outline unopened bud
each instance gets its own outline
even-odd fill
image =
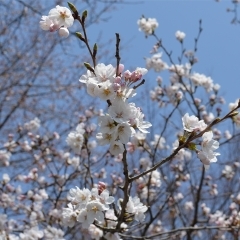
[[[232,118],[238,115],[240,113],[237,111],[235,111],[230,114],[229,115],[230,118]]]
[[[60,37],[68,38],[67,37],[69,36],[69,32],[67,28],[61,27],[58,32]]]
[[[77,32],[75,33],[78,38],[84,42],[85,42],[85,40],[81,33],[79,32]]]
[[[72,3],[68,2],[68,5],[72,12],[77,16],[78,14],[78,12],[76,8]]]
[[[82,14],[82,21],[84,22],[87,17],[88,12],[87,11],[86,9]]]
[[[84,62],[84,66],[90,71],[94,73],[94,70],[89,63]]]
[[[96,43],[95,42],[93,49],[93,57],[95,57],[97,53],[98,48]]]

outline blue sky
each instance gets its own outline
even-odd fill
[[[151,0],[138,2],[126,0],[127,4],[122,4],[118,5],[117,10],[109,14],[111,17],[110,21],[93,26],[89,29],[90,39],[94,39],[101,30],[105,39],[115,38],[115,32],[120,33],[122,50],[121,53],[122,60],[126,67],[145,67],[144,57],[150,57],[149,53],[153,45],[156,41],[151,37],[145,39],[144,34],[138,31],[137,21],[143,13],[145,17],[158,18],[159,26],[155,33],[163,40],[163,43],[168,50],[173,52],[176,62],[181,50],[179,42],[175,39],[175,32],[179,30],[186,33],[185,44],[185,48],[189,50],[193,49],[194,45],[194,39],[198,34],[199,20],[202,19],[202,26],[203,30],[198,45],[197,57],[199,61],[194,67],[194,71],[210,76],[215,82],[221,85],[220,93],[225,97],[227,103],[233,102],[240,97],[239,91],[240,87],[240,52],[239,41],[240,35],[239,31],[240,25],[230,24],[233,17],[233,13],[227,13],[226,9],[233,6],[230,0],[228,1],[215,2],[214,0],[190,0],[186,1],[180,0]],[[152,71],[145,77],[150,81],[155,81],[157,75]],[[109,48],[115,51],[115,42]],[[163,59],[167,60],[166,56],[163,55]],[[168,79],[163,79],[167,83]]]

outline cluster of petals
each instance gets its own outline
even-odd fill
[[[130,86],[135,82],[140,80],[144,74],[146,74],[147,70],[143,68],[138,68],[132,72],[128,71],[123,72],[124,66],[120,64],[118,70],[120,75],[116,76],[116,69],[111,65],[105,65],[102,63],[96,66],[93,73],[88,70],[87,73],[80,78],[80,82],[85,83],[89,94],[94,97],[98,97],[105,101],[109,100],[111,104],[108,109],[108,113],[99,117],[99,121],[100,131],[96,137],[100,145],[110,144],[110,154],[117,155],[124,152],[124,148],[123,144],[127,144],[132,136],[135,134],[137,129],[144,133],[148,133],[147,128],[151,127],[151,123],[144,121],[144,115],[140,108],[136,107],[134,103],[128,103],[127,99],[136,95],[135,90]]]
[[[186,35],[184,32],[179,31],[178,30],[175,34],[176,39],[181,42],[183,41]]]
[[[47,31],[53,32],[58,30],[61,37],[68,37],[69,33],[68,28],[72,26],[74,21],[74,19],[71,12],[68,8],[57,5],[56,7],[50,10],[48,16],[42,16],[40,23],[39,23],[42,30]]]
[[[84,142],[84,138],[83,134],[85,133],[84,126],[84,124],[80,124],[76,127],[76,131],[70,132],[67,137],[66,141],[69,146],[73,149],[75,153],[79,154],[82,148],[83,142]]]
[[[153,68],[155,70],[153,71],[159,72],[168,68],[168,65],[161,59],[162,55],[162,53],[157,53],[151,56],[153,57],[150,58],[146,58],[146,65],[147,69],[149,69]]]
[[[34,119],[24,124],[24,128],[29,131],[34,131],[39,129],[40,128],[40,124],[41,122],[38,118],[34,118]]]
[[[158,23],[156,19],[154,18],[147,18],[143,17],[137,21],[137,23],[139,27],[139,31],[143,31],[147,37],[148,34],[149,35],[151,35],[158,26]]]
[[[209,132],[205,132],[202,136],[202,141],[201,145],[202,149],[201,150],[197,150],[198,157],[202,162],[206,168],[208,168],[211,162],[216,162],[217,160],[216,156],[220,155],[221,154],[214,151],[219,148],[219,142],[213,139],[213,132],[211,131],[207,131]],[[183,127],[185,131],[190,133],[194,131],[201,131],[205,130],[207,126],[203,120],[199,120],[196,116],[192,115],[191,117],[187,112],[183,117],[182,119]]]
[[[207,126],[204,121],[205,120],[200,120],[195,116],[194,115],[190,116],[189,115],[187,112],[182,118],[183,127],[185,131],[190,132],[196,131],[200,131],[204,130]]]
[[[140,201],[140,200],[137,196],[133,197],[130,196],[127,204],[126,211],[129,213],[134,214],[134,216],[135,220],[141,222],[145,219],[145,215],[144,214],[147,210],[148,209],[147,206],[143,205]]]
[[[140,201],[139,197],[135,196],[136,197],[132,197],[130,196],[126,206],[126,212],[133,215],[135,220],[139,222],[143,222],[145,218],[144,212],[145,213],[147,211],[148,207],[144,205]],[[123,200],[124,199],[119,199],[118,204],[118,206],[120,210],[122,209],[121,204]]]
[[[84,189],[80,189],[77,187],[70,189],[68,197],[69,203],[67,208],[64,208],[62,213],[63,219],[64,224],[70,227],[74,226],[76,222],[80,222],[85,229],[89,228],[92,223],[96,220],[99,222],[104,222],[104,211],[109,210],[109,204],[114,203],[114,197],[109,196],[109,191],[105,189],[100,194],[98,189],[94,187],[91,191],[85,188]]]
[[[207,92],[208,92],[212,91],[214,86],[213,81],[210,77],[206,77],[204,74],[194,73],[190,76],[190,79],[196,87],[197,86],[203,86]]]
[[[219,148],[219,142],[213,139],[213,132],[211,131],[207,132],[205,132],[202,137],[202,142],[201,147],[202,145],[202,150],[200,151],[198,151],[198,156],[206,168],[208,168],[211,162],[216,162],[217,160],[216,156],[220,155],[220,153],[214,152],[215,150]]]

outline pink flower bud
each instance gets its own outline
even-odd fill
[[[131,76],[132,73],[128,70],[126,71],[125,71],[123,75],[125,79],[125,80],[129,80]]]
[[[124,65],[123,64],[119,64],[119,68],[118,69],[120,75],[122,73],[124,69]]]
[[[106,188],[106,184],[103,182],[99,182],[98,185],[98,194],[100,195]]]

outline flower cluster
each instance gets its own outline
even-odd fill
[[[24,124],[24,128],[28,131],[34,131],[39,129],[40,128],[40,124],[41,122],[38,118],[34,118],[34,119]]]
[[[83,228],[89,228],[92,223],[96,220],[96,221],[100,222],[104,221],[104,211],[109,210],[109,204],[114,203],[114,197],[109,196],[109,191],[105,189],[101,191],[94,187],[91,191],[85,188],[84,189],[80,189],[77,187],[70,189],[68,197],[70,201],[67,208],[63,208],[63,220],[64,224],[70,227],[73,227],[77,221],[81,223]]]
[[[134,214],[134,216],[135,220],[141,222],[145,219],[145,215],[144,214],[147,210],[148,209],[147,206],[146,206],[141,203],[139,198],[137,197],[132,198],[130,195],[129,200],[127,204],[127,208],[126,209],[128,213],[133,214]]]
[[[179,31],[178,30],[175,34],[176,39],[180,42],[182,42],[184,39],[186,35],[184,32]]]
[[[85,83],[87,88],[87,91],[91,96],[98,97],[103,100],[109,101],[108,113],[99,117],[99,121],[100,131],[97,135],[97,139],[100,145],[110,144],[110,154],[117,155],[124,152],[124,148],[123,144],[127,144],[130,138],[136,133],[135,129],[137,129],[144,133],[147,133],[146,128],[148,128],[152,125],[148,122],[144,121],[144,115],[140,108],[136,107],[134,103],[128,103],[127,99],[136,95],[135,90],[131,85],[140,80],[147,70],[143,68],[138,68],[132,72],[128,71],[123,72],[124,66],[120,64],[119,67],[119,73],[116,77],[116,69],[111,65],[98,64],[95,68],[94,73],[88,70],[86,75],[84,75],[80,78],[80,82]]]
[[[75,151],[75,153],[79,154],[82,148],[83,142],[84,142],[84,138],[83,134],[85,133],[84,126],[83,122],[82,124],[80,124],[76,127],[76,131],[70,132],[66,140],[67,144]]]
[[[207,169],[208,166],[209,168],[210,162],[216,162],[217,160],[216,156],[220,155],[220,153],[214,152],[215,150],[219,148],[219,142],[213,139],[213,132],[211,131],[207,131],[209,132],[205,132],[202,136],[202,142],[201,144],[202,150],[197,150],[197,153],[199,158]],[[187,132],[193,132],[201,131],[205,130],[207,126],[203,120],[199,120],[196,116],[191,116],[187,113],[183,116],[182,120],[184,129]]]
[[[45,31],[48,31],[53,32],[58,30],[60,36],[63,37],[68,37],[69,33],[68,28],[72,26],[74,21],[74,19],[71,12],[68,8],[57,5],[56,7],[50,10],[48,16],[42,16],[40,23],[40,27]]]
[[[110,228],[115,228],[117,224],[117,217],[113,209],[108,206],[114,202],[114,197],[110,196],[105,184],[99,181],[98,187],[91,190],[85,188],[79,189],[78,187],[70,189],[68,197],[69,203],[67,208],[63,208],[62,219],[63,217],[63,224],[70,227],[74,226],[76,222],[82,223],[82,229],[88,229],[88,230],[93,239],[98,239],[99,236],[103,236],[103,232],[93,224],[93,223]],[[134,217],[136,221],[142,222],[145,218],[144,214],[147,210],[147,207],[141,203],[139,198],[130,196],[126,208],[126,213]],[[120,239],[117,233],[112,234],[108,233],[104,237],[107,239],[112,239],[111,237],[115,237],[114,239]],[[121,226],[122,230],[128,226],[122,222]],[[122,210],[121,203],[121,198],[118,202],[119,209]]]
[[[158,27],[158,23],[156,19],[154,18],[147,18],[143,17],[137,21],[137,23],[139,27],[139,31],[143,31],[144,32],[146,36],[153,34],[154,30]]]
[[[210,131],[205,133],[204,133],[202,137],[203,138],[201,146],[202,146],[202,150],[200,151],[198,151],[198,156],[199,158],[202,162],[206,168],[208,168],[211,162],[216,162],[217,160],[216,156],[220,155],[220,153],[214,152],[215,150],[219,148],[219,142],[213,139],[213,135],[212,131]]]
[[[153,71],[159,72],[168,68],[168,65],[161,59],[162,55],[162,53],[158,53],[154,54],[151,58],[146,58],[146,65],[147,69],[149,69],[153,68],[155,70]]]
[[[196,87],[197,86],[203,86],[206,90],[208,92],[212,91],[214,86],[213,81],[210,77],[206,77],[204,74],[194,73],[190,76],[190,79]]]
[[[203,120],[198,121],[200,120],[195,116],[194,115],[190,116],[189,115],[187,112],[183,117],[182,120],[183,126],[185,131],[190,132],[196,131],[200,131],[204,130],[207,126]]]

